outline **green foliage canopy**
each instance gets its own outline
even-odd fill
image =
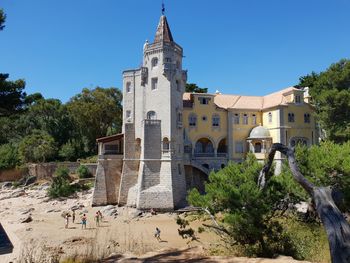
[[[297,188],[296,184],[289,180],[282,174],[281,176],[272,178],[264,190],[260,190],[257,184],[257,178],[262,167],[262,165],[258,163],[253,155],[249,155],[243,163],[239,164],[232,163],[223,169],[215,173],[211,173],[209,177],[209,181],[206,185],[206,194],[201,196],[196,188],[190,192],[188,196],[189,203],[195,206],[206,207],[210,210],[212,214],[221,214],[220,222],[230,234],[232,241],[242,245],[254,245],[254,250],[253,254],[260,256],[272,256],[276,253],[288,255],[292,254],[292,247],[289,238],[285,234],[282,227],[278,221],[274,220],[275,212],[282,204],[286,196],[298,196],[295,192]]]
[[[310,95],[312,96],[317,112],[317,116],[322,127],[326,132],[327,137],[332,140],[339,143],[347,141],[350,139],[350,60],[344,59],[332,65],[325,71],[318,74],[314,72],[300,78],[299,86],[308,87],[310,88]]]
[[[24,103],[24,99],[26,95],[23,91],[25,87],[25,81],[21,79],[20,80],[12,81],[7,80],[10,74],[0,74],[0,116],[9,116],[13,114],[17,113],[23,110]]]
[[[115,88],[107,88],[105,89],[98,87],[92,90],[83,89],[81,93],[72,98],[67,105],[68,110],[74,121],[80,135],[85,137],[91,154],[95,150],[96,138],[106,136],[108,131],[112,133],[117,133],[121,131],[122,119],[122,94],[120,90]]]
[[[4,25],[6,18],[6,16],[3,10],[4,9],[0,9],[0,31],[4,29],[3,28],[6,26]]]
[[[186,83],[185,90],[186,92],[195,93],[207,93],[208,89],[206,88],[201,88],[196,85],[198,84],[190,83]]]
[[[20,158],[24,162],[43,162],[53,160],[56,155],[57,150],[55,142],[52,136],[50,136],[47,132],[35,130],[33,133],[23,138],[19,145],[19,150],[18,150]]]

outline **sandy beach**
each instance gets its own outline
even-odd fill
[[[13,254],[0,255],[0,263],[15,262],[20,262],[21,259],[31,257],[39,258],[40,262],[45,262],[52,254],[62,259],[72,256],[83,255],[93,255],[100,258],[109,258],[106,262],[149,262],[150,257],[154,260],[156,255],[167,255],[162,257],[158,257],[156,261],[163,262],[170,260],[185,260],[191,258],[196,258],[202,261],[210,260],[210,262],[258,262],[253,259],[241,258],[207,257],[210,247],[219,242],[218,238],[212,232],[205,232],[198,234],[199,242],[195,241],[188,244],[188,240],[178,235],[178,226],[175,221],[177,213],[163,213],[155,215],[148,213],[142,213],[134,208],[110,206],[100,207],[91,207],[92,189],[79,193],[72,198],[50,199],[46,196],[47,184],[14,189],[8,188],[3,188],[0,193],[0,214],[1,222],[14,246]],[[69,227],[65,229],[65,219],[60,215],[65,211],[70,211],[77,207],[75,224],[69,219]],[[103,221],[97,227],[94,216],[99,209],[103,215]],[[87,228],[82,230],[81,217],[85,213],[87,217]],[[156,226],[161,230],[161,241],[157,240],[154,236]],[[280,262],[295,262],[289,258],[281,258],[273,261]],[[201,223],[197,221],[190,224],[196,231]],[[30,215],[33,221],[26,223],[20,223]],[[272,262],[272,260],[264,260],[259,262]]]

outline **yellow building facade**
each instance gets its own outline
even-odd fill
[[[267,156],[272,143],[280,143],[291,146],[301,143],[309,146],[318,142],[318,138],[313,106],[309,104],[309,98],[306,90],[290,87],[265,96],[249,96],[216,94],[184,93],[183,100],[184,151],[187,159],[210,170],[217,170],[227,165],[229,160],[239,162],[243,160],[248,152],[254,153],[258,160],[264,160]],[[278,153],[276,157],[278,174],[282,158]]]

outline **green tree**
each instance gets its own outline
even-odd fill
[[[287,255],[294,255],[293,247],[288,236],[284,233],[283,228],[279,221],[274,219],[278,216],[277,211],[286,204],[285,196],[298,197],[294,192],[298,189],[293,181],[286,178],[284,174],[270,180],[268,185],[263,191],[258,187],[257,180],[262,165],[257,162],[254,156],[248,155],[247,159],[241,164],[232,163],[223,169],[215,173],[211,173],[209,177],[209,182],[205,185],[206,194],[202,195],[195,189],[190,192],[188,198],[189,203],[195,206],[206,208],[214,215],[220,214],[219,221],[224,232],[228,234],[231,239],[232,244],[236,243],[246,248],[246,254],[250,255],[267,256],[272,256],[277,253]]]
[[[186,83],[185,90],[186,92],[195,93],[207,93],[208,89],[206,88],[201,88],[196,85],[198,84],[190,83]]]
[[[87,149],[85,149],[86,154],[90,154],[96,152],[96,138],[106,136],[108,131],[111,133],[117,133],[121,131],[122,119],[122,94],[120,90],[116,88],[104,88],[98,87],[92,90],[83,89],[81,93],[73,97],[67,104],[68,110],[76,126],[80,138]]]
[[[304,76],[300,78],[299,86],[308,87],[310,88],[310,95],[312,96],[316,109],[318,118],[322,128],[326,131],[326,134],[329,139],[339,143],[347,141],[350,139],[350,60],[343,59],[332,65],[325,71],[318,74],[313,72],[309,75]]]
[[[7,80],[10,74],[0,74],[0,116],[9,116],[16,113],[23,111],[24,101],[26,95],[23,91],[25,87],[25,81],[21,79],[20,80],[12,81]]]
[[[54,160],[57,155],[57,151],[55,142],[52,136],[45,132],[36,130],[33,133],[23,138],[19,145],[19,156],[23,162],[44,162]]]
[[[6,16],[3,10],[4,9],[0,9],[0,31],[4,29],[5,25],[4,25],[6,18]]]

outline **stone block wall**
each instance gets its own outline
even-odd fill
[[[95,186],[93,196],[92,205],[95,206],[111,204],[117,204],[118,202],[119,189],[123,164],[123,155],[116,155],[112,158],[106,159],[99,159],[96,172],[95,182]]]

